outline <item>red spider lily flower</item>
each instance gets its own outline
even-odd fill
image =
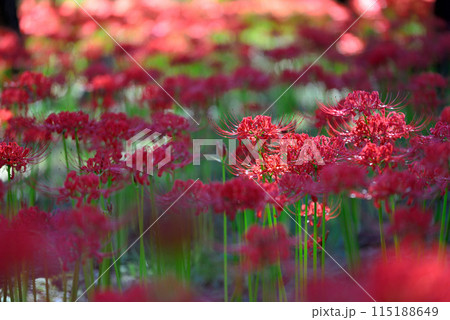
[[[46,155],[48,144],[41,144],[36,148],[21,147],[15,142],[4,142],[0,142],[0,168],[6,166],[11,169],[10,175],[11,174],[10,178],[13,179],[15,172],[25,172],[28,165],[32,164],[36,164],[43,160]]]
[[[167,302],[171,301],[176,302],[188,302],[201,301],[194,292],[175,279],[169,277],[151,283],[135,284],[123,291],[118,291],[110,289],[96,292],[93,298],[93,301],[98,302]]]
[[[245,117],[238,123],[235,119],[231,119],[224,122],[226,129],[222,129],[214,124],[215,127],[218,133],[223,136],[229,138],[235,138],[240,141],[247,139],[252,142],[253,146],[258,140],[264,140],[279,139],[286,133],[295,131],[297,124],[292,121],[285,124],[283,119],[276,123],[272,123],[272,117],[268,116],[259,115],[254,118],[250,117]]]
[[[332,137],[332,138],[320,135],[320,136],[311,137],[306,134],[293,134],[289,133],[285,135],[281,141],[285,140],[295,143],[287,145],[287,161],[289,165],[289,170],[292,172],[309,174],[314,176],[327,165],[336,162],[341,156],[345,154],[344,145],[344,141],[338,137]]]
[[[12,118],[8,121],[8,125],[5,131],[5,136],[9,138],[7,139],[21,141],[26,144],[45,144],[51,141],[51,134],[47,131],[46,127],[37,121],[36,118],[17,116]]]
[[[449,141],[450,139],[450,122],[440,121],[438,121],[433,128],[430,129],[431,134],[435,135],[434,136],[442,141]]]
[[[1,103],[10,108],[16,104],[20,109],[24,108],[27,112],[28,104],[51,96],[51,88],[53,84],[53,81],[41,74],[27,71],[20,75],[17,81],[8,83],[1,96]]]
[[[239,250],[244,259],[249,269],[257,270],[278,262],[278,261],[287,259],[289,256],[290,249],[292,242],[283,226],[279,225],[272,227],[267,227],[265,228],[258,225],[252,225],[247,231],[244,236],[245,242]]]
[[[45,126],[49,132],[55,132],[59,134],[63,134],[66,139],[69,135],[75,140],[77,136],[77,138],[81,140],[83,139],[89,125],[89,115],[81,111],[77,112],[61,112],[57,114],[53,113],[49,115],[45,121]]]
[[[337,164],[333,164],[325,166],[319,173],[319,180],[321,184],[326,192],[333,192],[334,194],[338,194],[343,191],[347,191],[351,192],[362,188],[366,188],[368,184],[367,177],[367,170],[361,167],[345,163],[341,163]]]
[[[52,80],[39,73],[31,72],[27,71],[22,73],[19,78],[16,84],[20,87],[26,89],[29,93],[32,101],[40,100],[51,96],[51,88],[53,84]]]
[[[305,204],[302,204],[300,213],[301,217],[306,215],[310,218],[308,219],[311,226],[314,226],[315,221],[314,220],[316,215],[318,220],[317,225],[319,227],[324,216],[325,216],[325,222],[335,218],[339,215],[339,208],[336,208],[332,211],[330,207],[323,203],[320,203],[316,201],[309,201],[307,208]]]
[[[320,108],[324,113],[332,115],[336,117],[343,117],[361,115],[369,116],[375,111],[391,107],[381,102],[378,92],[374,91],[370,93],[365,91],[355,91],[349,94],[346,98],[340,101],[336,107],[328,107],[322,104],[321,103]]]
[[[279,177],[282,177],[289,169],[287,162],[283,160],[281,156],[277,154],[272,154],[262,153],[259,159],[255,159],[251,162],[243,161],[246,159],[238,159],[237,164],[231,167],[230,171],[237,176],[245,176],[250,179],[255,179],[259,181],[265,179],[278,181]]]
[[[19,109],[27,108],[30,98],[28,93],[25,89],[21,88],[11,87],[7,87],[2,91],[1,98],[1,104],[6,107],[11,108],[15,105],[17,105]]]
[[[85,165],[80,168],[81,171],[87,173],[92,173],[98,176],[102,183],[112,182],[119,181],[123,178],[122,172],[125,167],[121,160],[122,154],[113,149],[98,148],[95,155],[87,160]]]
[[[432,229],[432,220],[433,216],[430,211],[426,211],[417,206],[411,207],[400,207],[395,209],[395,213],[393,215],[393,222],[388,231],[389,233],[398,235],[408,244],[415,242],[423,243],[423,242],[430,233]]]
[[[213,190],[215,195],[212,199],[214,211],[219,214],[225,212],[230,220],[234,220],[235,217],[238,211],[242,211],[246,209],[251,209],[255,211],[258,217],[262,217],[262,212],[268,200],[268,195],[259,185],[250,179],[243,177],[228,180],[224,185],[216,184]]]
[[[369,290],[377,301],[413,302],[434,301],[449,301],[450,293],[450,281],[448,276],[449,268],[449,262],[448,258],[442,258],[435,250],[419,253],[413,246],[410,250],[404,250],[399,257],[394,254],[388,255],[393,258],[386,261],[382,259],[378,262],[370,273],[370,280],[368,286]]]
[[[135,119],[126,117],[128,116],[124,113],[116,113],[106,112],[101,115],[99,120],[91,125],[91,129],[89,135],[90,136],[93,150],[100,148],[106,148],[113,149],[117,152],[122,152],[123,146],[123,142],[131,138],[136,131],[137,133],[142,126],[141,122],[138,123]]]
[[[177,169],[184,167],[192,162],[192,155],[189,150],[189,145],[184,141],[171,141],[150,151],[146,146],[136,151],[132,154],[126,154],[131,160],[132,167],[137,169],[134,176],[136,182],[140,184],[148,184],[148,174],[153,174],[154,169],[160,178],[164,172],[172,173]],[[141,161],[142,167],[140,168],[136,168],[138,164],[138,159]]]
[[[383,145],[377,146],[376,144],[369,142],[362,149],[358,154],[354,156],[356,162],[362,165],[368,166],[379,171],[380,171],[389,163],[390,163],[393,157],[394,147],[391,143],[387,143]]]
[[[330,134],[341,136],[345,141],[353,144],[358,147],[362,147],[368,142],[380,144],[384,144],[395,141],[401,138],[409,138],[411,134],[422,130],[426,124],[426,123],[419,125],[415,123],[410,124],[406,124],[405,118],[405,114],[398,112],[392,112],[386,113],[384,109],[380,113],[376,113],[365,117],[361,117],[354,121],[354,125],[350,124],[345,124],[346,128],[330,126]]]
[[[63,259],[65,266],[76,261],[84,261],[90,258],[97,258],[99,261],[104,255],[101,251],[103,247],[103,242],[115,227],[112,221],[105,216],[99,209],[89,206],[81,206],[81,207],[58,213],[52,218],[52,226],[58,231],[55,237],[55,242],[60,255]]]
[[[64,183],[64,187],[59,188],[60,200],[69,198],[73,199],[77,199],[76,207],[80,207],[84,201],[89,204],[94,200],[98,200],[102,194],[106,199],[112,191],[112,188],[102,189],[100,187],[100,178],[96,175],[91,173],[84,175],[77,175],[78,172],[72,171],[68,173]]]
[[[409,171],[396,171],[389,169],[387,169],[380,175],[374,178],[368,190],[369,195],[375,200],[375,205],[379,206],[379,201],[386,200],[393,195],[397,195],[403,198],[408,198],[408,202],[409,204],[416,199],[420,199],[424,197],[425,182]],[[388,205],[386,205],[387,212],[391,211]]]
[[[322,108],[319,108],[315,110],[315,111],[313,119],[314,119],[314,126],[318,129],[320,129],[326,126],[330,123],[335,123],[340,126],[344,123],[350,120],[350,116],[344,116],[336,117],[335,115],[328,113]],[[338,104],[331,109],[335,110],[339,110],[342,106],[341,104]]]
[[[7,165],[10,174],[10,178],[13,179],[15,172],[25,172],[28,164],[30,164],[32,160],[31,151],[29,148],[19,146],[16,142],[0,142],[0,168]]]

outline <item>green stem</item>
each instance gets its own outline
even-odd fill
[[[75,129],[75,135],[76,147],[78,159],[80,169],[82,167],[81,152],[80,148],[79,141],[77,133],[77,129]]]
[[[228,300],[228,293],[227,264],[227,217],[225,212],[223,215],[223,251],[224,275],[224,301],[227,302]]]
[[[322,214],[322,242],[321,247],[322,245],[321,254],[321,277],[323,281],[325,278],[325,243],[326,229],[325,224],[326,226],[326,202],[325,200],[322,204],[323,209]]]
[[[68,154],[67,145],[65,136],[65,132],[63,132],[62,138],[63,142],[64,152],[66,165],[67,171],[68,172],[70,171],[69,167],[69,163]]]
[[[139,268],[140,279],[142,280],[146,278],[147,271],[146,268],[146,263],[145,250],[143,233],[144,227],[143,205],[144,192],[144,188],[145,187],[141,186],[139,191],[138,192],[139,203],[138,218],[140,241],[139,239],[140,244]]]
[[[303,254],[304,260],[304,281],[305,289],[306,289],[307,282],[308,266],[307,260],[308,262],[308,217],[307,213],[308,201],[308,196],[306,196],[305,199],[305,205],[304,224],[304,233],[305,231],[304,237],[304,241],[303,246],[304,250]]]
[[[224,279],[224,301],[227,302],[228,300],[228,286],[227,267],[227,261],[228,257],[227,248],[227,217],[225,212],[224,211],[223,218],[223,257]],[[226,179],[225,160],[223,160],[222,163],[222,183],[225,184]]]
[[[347,257],[348,263],[348,264],[352,269],[354,266],[354,262],[353,253],[349,231],[347,220],[347,214],[346,209],[344,203],[344,195],[341,195],[341,208],[340,221],[344,239],[344,245]]]
[[[317,258],[318,244],[317,240],[318,232],[317,225],[318,221],[317,212],[317,202],[314,202],[314,220],[313,235],[314,239],[313,248],[313,277],[315,281],[317,278]]]

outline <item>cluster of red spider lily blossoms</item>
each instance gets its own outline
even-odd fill
[[[328,48],[351,25],[360,6],[345,7],[330,0],[310,1],[248,1],[165,1],[161,5],[139,0],[106,0],[82,3],[89,16],[72,2],[23,0],[19,10],[21,35],[0,28],[0,301],[450,301],[449,255],[450,219],[447,190],[450,176],[450,63],[450,34],[444,22],[434,19],[430,1],[381,1],[333,46]],[[193,139],[221,139],[214,162],[203,157],[211,153],[207,146],[195,151]],[[147,146],[148,136],[166,138],[157,148]],[[120,44],[121,48],[93,22],[92,17]]]

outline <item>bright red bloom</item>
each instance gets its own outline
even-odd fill
[[[100,148],[114,149],[114,152],[122,152],[124,142],[132,137],[134,133],[142,129],[142,121],[136,121],[136,119],[130,118],[129,119],[125,113],[117,113],[105,112],[97,122],[93,123],[90,127],[89,137],[91,138],[92,150],[96,150]]]
[[[327,137],[322,135],[311,137],[306,134],[292,134],[290,133],[283,136],[282,142],[285,140],[291,142],[295,142],[291,145],[289,142],[287,149],[287,161],[289,165],[289,171],[301,174],[304,173],[311,175],[315,177],[317,173],[328,165],[334,163],[342,156],[346,153],[344,147],[344,141],[338,137]]]
[[[59,189],[60,199],[64,199],[68,198],[77,199],[77,207],[80,207],[84,201],[89,204],[94,200],[98,200],[102,194],[106,199],[112,191],[112,188],[102,189],[100,187],[100,180],[98,176],[92,173],[84,175],[77,175],[76,171],[72,171],[68,173],[68,174],[64,183],[64,187]]]
[[[379,93],[375,91],[371,93],[364,91],[356,91],[349,93],[346,98],[339,102],[337,106],[333,107],[328,107],[322,104],[320,107],[324,113],[332,115],[336,117],[346,117],[350,115],[354,116],[359,115],[363,115],[367,116],[371,115],[375,111],[380,110],[391,107],[385,104],[380,100]]]
[[[272,123],[272,117],[268,116],[259,115],[254,118],[250,117],[245,117],[238,124],[236,120],[231,119],[229,123],[225,122],[226,130],[216,126],[218,133],[225,137],[238,139],[240,141],[247,139],[252,142],[253,146],[258,140],[263,140],[280,139],[284,133],[295,131],[296,125],[295,121],[284,124],[282,119],[277,123]]]
[[[105,184],[109,181],[112,182],[119,180],[123,176],[122,172],[125,166],[121,160],[122,154],[113,149],[99,148],[96,152],[94,157],[89,158],[86,162],[86,165],[81,167],[81,171],[88,173],[92,173],[100,177],[101,182]]]
[[[362,147],[368,142],[379,144],[385,144],[389,142],[393,142],[401,138],[409,138],[412,133],[422,130],[425,124],[420,125],[410,124],[406,124],[405,118],[405,114],[398,112],[392,112],[386,113],[384,110],[380,113],[376,113],[366,117],[361,117],[354,121],[354,125],[350,124],[343,128],[339,127],[335,128],[331,126],[330,129],[330,134],[337,135],[343,137],[345,141],[353,144],[358,147]]]
[[[30,153],[30,149],[19,146],[16,142],[0,142],[0,169],[4,166],[11,168],[11,179],[14,179],[14,172],[25,172],[27,166],[31,161]]]
[[[70,135],[75,141],[75,137],[82,140],[89,124],[89,115],[81,111],[76,112],[61,112],[57,114],[53,113],[49,115],[45,121],[45,125],[49,132],[55,132],[59,134],[64,134],[65,138],[66,138]]]
[[[377,146],[376,144],[369,142],[362,149],[359,154],[355,155],[355,161],[358,163],[381,171],[383,167],[391,161],[393,152],[394,152],[394,147],[391,143],[387,143],[383,145]]]

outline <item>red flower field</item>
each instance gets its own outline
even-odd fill
[[[430,0],[335,1],[331,0],[226,0],[156,1],[138,0],[52,1],[22,0],[18,8],[19,30],[0,26],[0,301],[287,301],[450,301],[450,218],[448,194],[450,175],[450,26]]]

